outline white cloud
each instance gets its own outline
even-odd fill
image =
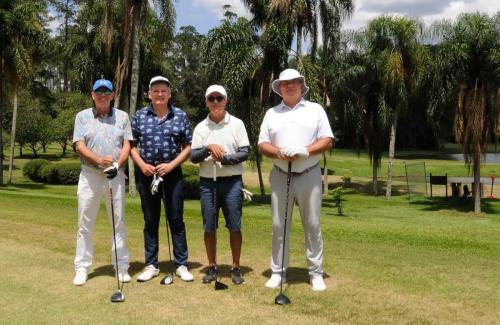
[[[247,10],[245,6],[241,0],[191,0],[194,6],[204,7],[216,14],[219,19],[223,19],[223,11],[224,13],[223,6],[226,5],[231,5],[231,11],[235,13],[241,17],[251,18],[252,17],[251,13]]]
[[[397,15],[405,15],[411,17],[417,17],[421,19],[428,25],[436,21],[443,19],[455,20],[462,13],[478,12],[490,15],[500,11],[500,1],[482,0],[464,0],[460,1],[448,0],[441,1],[433,0],[354,0],[355,10],[351,18],[345,21],[344,26],[345,29],[358,29],[366,26],[370,20],[382,14]]]

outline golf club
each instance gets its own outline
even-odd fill
[[[288,207],[289,200],[290,184],[292,172],[291,174],[292,163],[289,160],[288,164],[287,179],[285,204],[284,225],[283,239],[282,254],[281,276],[280,283],[280,293],[276,296],[275,300],[275,304],[282,305],[287,305],[291,303],[290,299],[283,293],[283,287],[284,265],[284,259],[286,240],[287,223]]]
[[[115,262],[116,275],[117,281],[118,291],[115,292],[111,297],[111,302],[121,302],[125,301],[125,297],[122,291],[123,287],[123,282],[120,287],[120,285],[118,259],[117,255],[116,232],[115,226],[114,209],[113,195],[112,186],[112,180],[109,180],[109,191],[111,211],[112,218],[113,240],[114,244]]]
[[[167,234],[167,238],[169,257],[169,261],[172,266],[171,248],[170,237],[170,231],[169,222],[167,217],[166,200],[165,188],[163,185],[162,190],[162,196],[165,213],[166,222]],[[169,285],[173,283],[173,272],[171,269],[171,274],[166,275],[161,281],[160,284],[165,285]]]
[[[213,188],[212,198],[213,200],[213,220],[215,228],[215,238],[217,238],[217,195],[216,197],[217,189],[217,183],[216,168],[217,168],[215,159],[214,161],[213,159],[213,183],[214,181]],[[227,285],[219,281],[218,280],[217,275],[216,277],[214,287],[215,290],[222,290],[229,289]],[[215,246],[214,251],[216,257],[216,240],[218,239],[215,239]]]
[[[172,266],[171,248],[170,237],[170,230],[168,218],[167,214],[166,199],[165,187],[163,183],[161,190],[162,194],[162,203],[164,208],[166,221],[167,235],[168,250],[169,256],[169,261]],[[171,273],[165,276],[160,282],[160,284],[165,285],[169,285],[173,283],[173,272],[171,269]],[[160,165],[162,162],[162,158],[160,155]]]

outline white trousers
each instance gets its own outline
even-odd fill
[[[290,231],[292,224],[292,213],[294,200],[297,200],[304,230],[305,242],[305,252],[309,274],[323,274],[322,264],[323,260],[323,242],[320,224],[320,215],[322,199],[321,180],[321,173],[319,165],[306,173],[291,177],[288,205],[286,237],[286,245],[284,251],[284,272],[288,268],[289,260]],[[282,265],[283,239],[285,220],[285,209],[287,176],[286,172],[278,171],[275,166],[270,173],[270,180],[272,192],[271,197],[272,221],[272,244],[271,269],[273,273],[280,273]]]
[[[114,179],[110,181],[101,173],[86,166],[82,165],[82,168],[79,179],[77,195],[78,199],[78,229],[76,243],[75,270],[84,270],[88,272],[92,264],[93,252],[93,231],[97,215],[99,211],[101,199],[104,195],[108,218],[111,226],[112,220],[110,200],[110,184],[112,187],[113,201],[116,237],[116,247],[118,258],[118,265],[120,273],[128,270],[129,266],[129,256],[127,244],[127,236],[125,222],[125,175],[121,169],[118,174]],[[113,234],[111,229],[112,257],[112,264],[116,269],[116,262],[114,250]]]

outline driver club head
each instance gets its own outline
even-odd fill
[[[173,277],[170,275],[166,275],[160,282],[160,284],[165,285],[169,285],[173,283]]]
[[[117,302],[121,302],[125,301],[125,297],[123,293],[120,291],[116,291],[111,297],[111,302],[115,303]]]
[[[214,288],[215,286],[215,290],[223,290],[228,289],[228,286],[225,284],[216,280],[215,283]]]
[[[285,295],[282,293],[280,293],[275,299],[275,304],[282,305],[287,305],[291,303],[290,299]]]

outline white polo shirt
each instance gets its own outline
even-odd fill
[[[295,107],[291,108],[282,103],[269,109],[266,113],[261,126],[258,143],[269,143],[279,148],[295,148],[308,146],[315,142],[321,138],[334,138],[334,136],[325,111],[321,105],[302,99]],[[307,158],[300,158],[292,163],[292,172],[301,172],[313,166],[319,162],[321,155],[314,155]],[[287,171],[288,162],[283,160],[276,159],[272,159],[273,163],[283,171]]]
[[[195,127],[192,140],[192,149],[199,149],[212,144],[217,144],[222,146],[226,154],[233,154],[237,152],[238,148],[249,146],[249,140],[243,121],[231,115],[226,111],[224,119],[218,123],[212,121],[209,116]],[[223,177],[243,174],[243,167],[241,163],[233,165],[223,165],[217,164],[217,177]],[[213,161],[204,161],[200,163],[200,177],[213,178]]]

